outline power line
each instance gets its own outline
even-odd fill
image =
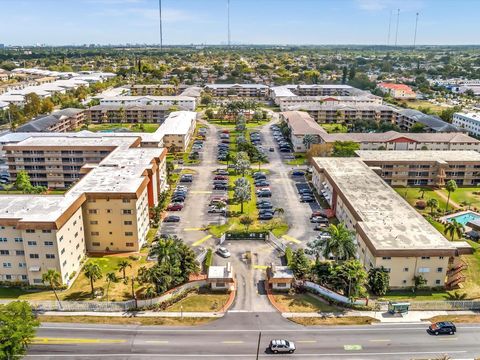
[[[230,0],[227,0],[227,31],[228,47],[232,46],[231,45],[231,41],[230,24]]]
[[[397,9],[397,17],[396,28],[395,43],[395,47],[397,47],[398,37],[399,23],[400,9]]]
[[[415,50],[416,45],[417,31],[419,15],[418,11],[416,14],[416,17],[415,27],[414,36],[413,47]]]
[[[159,0],[159,26],[160,44],[160,49],[162,52],[163,48],[163,39],[162,22],[162,0]]]
[[[390,44],[391,28],[391,24],[393,12],[393,10],[390,10],[389,22],[388,29],[387,46],[391,45]]]

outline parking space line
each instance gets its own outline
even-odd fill
[[[318,341],[314,340],[298,340],[295,342],[300,343],[315,343]]]
[[[212,237],[212,235],[208,235],[204,237],[197,241],[192,244],[192,246],[198,246],[204,242]]]
[[[282,238],[290,242],[299,243],[301,243],[301,241],[291,236],[287,235],[283,235]]]
[[[213,191],[208,191],[204,190],[206,191],[200,190],[193,190],[189,193],[194,194],[211,194],[212,192]]]
[[[266,265],[254,265],[253,268],[256,269],[261,269],[263,270],[268,268],[268,266]]]
[[[202,228],[184,228],[184,231],[201,231],[204,229]]]
[[[241,341],[222,341],[223,344],[242,344],[245,342]]]
[[[147,340],[144,342],[148,343],[159,344],[168,344],[169,342],[170,341],[154,340]]]

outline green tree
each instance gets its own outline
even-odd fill
[[[39,96],[35,93],[30,93],[25,95],[25,104],[23,110],[26,117],[29,118],[37,116],[41,111],[41,100]]]
[[[425,131],[425,125],[419,122],[416,122],[411,126],[410,131],[412,133],[421,133]]]
[[[368,275],[363,266],[358,260],[348,260],[336,268],[334,272],[335,281],[339,284],[343,284],[342,289],[345,295],[350,299],[354,299],[359,297],[363,295]]]
[[[439,204],[438,200],[434,198],[430,198],[429,200],[428,198],[426,205],[431,209],[430,214],[431,212],[431,216],[434,216],[434,211],[437,207],[438,209]]]
[[[323,286],[327,286],[330,284],[332,277],[333,271],[333,267],[331,262],[330,261],[326,261],[320,262],[321,261],[316,261],[314,266],[313,267],[312,272],[315,276],[316,282]]]
[[[234,184],[234,199],[239,202],[240,202],[241,207],[241,211],[240,211],[243,215],[244,207],[244,203],[251,200],[251,185],[247,179],[243,177],[241,177],[236,180]]]
[[[413,277],[414,285],[413,291],[415,291],[419,288],[427,284],[427,280],[421,275],[417,275]]]
[[[118,264],[118,266],[117,268],[119,272],[122,272],[123,280],[125,280],[126,276],[126,269],[128,268],[132,268],[132,267],[131,263],[127,260],[123,259],[125,260],[121,260]]]
[[[248,216],[242,216],[239,220],[240,224],[241,224],[245,226],[245,230],[248,231],[249,226],[253,224],[254,220],[252,217]]]
[[[446,191],[447,189],[448,195],[445,212],[446,211],[448,211],[448,209],[450,198],[451,193],[456,191],[458,187],[456,181],[452,179],[446,182],[445,186]]]
[[[458,222],[454,219],[450,220],[449,220],[445,226],[444,230],[444,234],[449,235],[452,241],[454,240],[454,236],[457,235],[458,239],[462,237],[465,230],[465,229],[464,225]]]
[[[210,120],[214,118],[215,114],[214,116],[214,113],[212,109],[207,109],[205,112],[205,116]]]
[[[312,144],[318,143],[318,137],[312,134],[305,134],[302,141],[306,149],[308,150]]]
[[[106,300],[108,303],[109,299],[109,290],[111,283],[116,283],[118,280],[115,273],[114,272],[110,272],[106,274],[107,285],[106,294]]]
[[[17,176],[15,182],[15,188],[23,192],[24,193],[30,193],[32,189],[33,188],[31,183],[30,178],[27,172],[23,170],[22,170],[17,173]]]
[[[31,307],[26,301],[16,301],[4,305],[0,305],[0,359],[13,360],[25,355],[27,347],[32,341],[35,335],[36,329],[40,324],[36,319]]]
[[[291,270],[295,273],[294,274],[298,279],[302,279],[304,278],[308,275],[310,271],[311,265],[309,260],[305,254],[303,249],[299,249],[294,252],[293,253],[292,262],[290,266]]]
[[[356,253],[356,247],[354,241],[354,232],[347,229],[344,223],[339,223],[338,225],[330,224],[327,231],[330,236],[316,243],[316,245],[321,247],[323,256],[327,259],[329,258],[330,254],[334,257],[335,261],[349,259],[354,257]]]
[[[241,151],[239,152],[238,152],[236,157],[234,166],[237,173],[242,175],[243,176],[244,176],[246,171],[250,168],[250,163],[248,155],[246,152]]]
[[[333,145],[333,149],[332,156],[337,157],[354,157],[355,155],[355,151],[359,150],[361,146],[357,143],[352,141],[335,141]]]
[[[61,275],[57,270],[53,269],[48,269],[47,272],[43,273],[42,276],[42,282],[45,284],[49,285],[53,292],[61,308],[61,305],[60,300],[56,291],[56,290],[60,285],[61,287]]]
[[[102,278],[102,271],[99,265],[95,263],[90,262],[85,265],[83,269],[85,277],[90,281],[91,289],[91,293],[92,299],[94,296],[94,282]]]
[[[389,286],[389,272],[383,267],[378,268],[371,268],[368,273],[368,284],[371,291],[376,295],[381,296],[385,295],[388,290]]]
[[[41,106],[40,113],[44,114],[48,114],[52,112],[53,111],[55,106],[51,99],[50,98],[46,98],[42,100]]]

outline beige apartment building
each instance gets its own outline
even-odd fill
[[[74,131],[84,124],[85,116],[84,110],[82,109],[67,108],[67,109],[60,110],[47,115],[43,115],[36,118],[21,126],[16,129],[17,132],[62,132]]]
[[[376,151],[357,151],[357,154],[363,161],[367,165],[378,170],[378,172],[387,184],[394,186],[443,186],[450,180],[455,180],[459,186],[477,186],[480,182],[480,153],[476,151]]]
[[[157,96],[176,95],[177,91],[177,87],[173,85],[167,84],[136,84],[130,86],[130,95],[137,96]]]
[[[203,88],[213,96],[218,97],[225,97],[230,96],[262,98],[266,97],[268,93],[268,86],[261,84],[208,84]]]
[[[171,106],[167,105],[127,105],[116,104],[112,105],[96,105],[86,110],[86,116],[89,122],[96,124],[103,123],[162,123],[170,111]]]
[[[139,251],[145,242],[149,227],[149,207],[158,204],[158,196],[165,187],[166,171],[166,148],[140,148],[135,146],[139,141],[126,138],[103,160],[97,164],[87,164],[79,171],[85,174],[79,182],[63,195],[0,195],[0,204],[0,281],[27,282],[33,285],[42,283],[41,278],[42,274],[49,269],[55,269],[60,272],[63,284],[69,285],[74,276],[81,269],[81,261],[86,252],[96,253],[133,252]]]
[[[384,267],[390,273],[390,288],[401,288],[414,286],[414,276],[422,276],[426,281],[426,286],[433,287],[449,286],[454,280],[447,275],[448,270],[460,262],[458,255],[465,253],[471,253],[471,249],[463,243],[450,242],[416,211],[359,158],[313,158],[314,169],[312,181],[316,190],[324,195],[339,221],[356,233],[357,257],[364,265],[367,270],[374,267]]]

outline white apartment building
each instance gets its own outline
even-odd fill
[[[113,97],[99,97],[100,105],[150,105],[173,106],[178,106],[179,110],[194,111],[196,106],[196,102],[195,98],[186,96],[117,96]]]
[[[480,135],[480,113],[454,113],[452,123],[457,126],[461,128],[466,130],[471,135],[479,137]]]

